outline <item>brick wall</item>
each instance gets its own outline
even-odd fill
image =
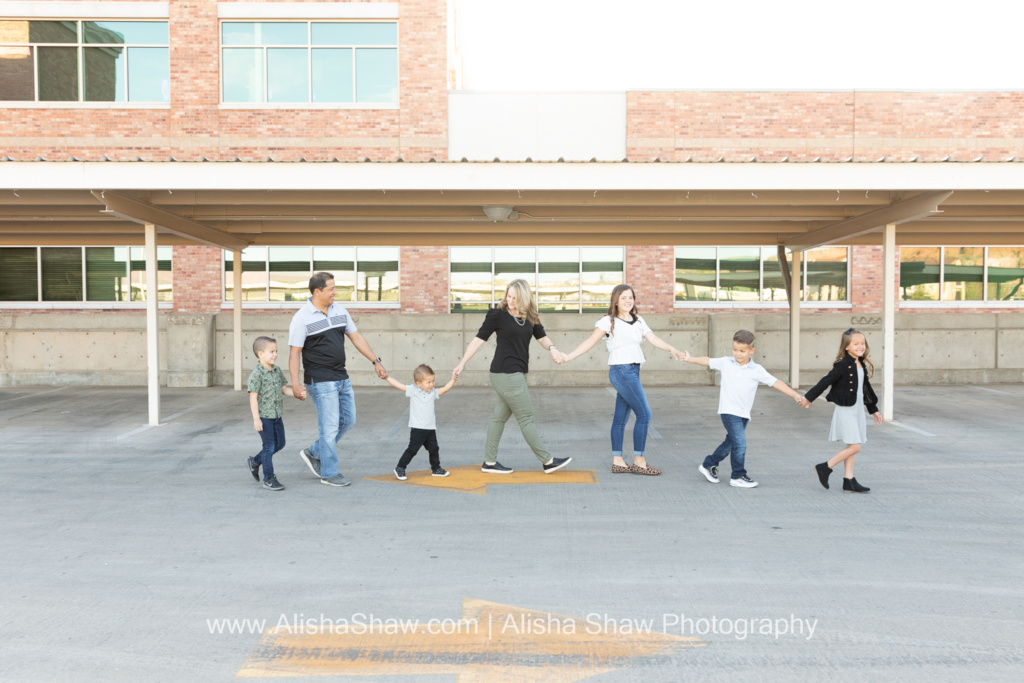
[[[673,312],[675,272],[675,254],[673,246],[627,246],[626,251],[626,282],[635,290],[638,309],[645,314]]]
[[[1024,119],[1018,114],[1024,106],[1024,92],[975,92],[924,93],[904,92],[628,92],[627,97],[627,148],[630,161],[648,161],[657,158],[667,161],[749,161],[753,156],[763,161],[777,161],[788,158],[794,161],[839,161],[848,159],[908,161],[918,158],[922,161],[973,160],[981,156],[994,161],[1024,156]]]
[[[401,313],[424,313],[428,314],[447,313],[449,309],[449,294],[448,247],[401,247],[400,264],[400,283]]]
[[[397,160],[447,159],[446,6],[441,0],[399,0],[399,109],[220,109],[220,68],[217,8],[216,0],[176,0],[170,3],[170,74],[171,100],[169,109],[148,109],[0,108],[0,148],[14,160],[31,160],[39,156],[52,160],[83,159],[135,160],[198,159],[258,161],[273,160]]]
[[[217,313],[221,310],[223,267],[221,248],[203,245],[175,246],[172,254],[173,298],[175,313]]]

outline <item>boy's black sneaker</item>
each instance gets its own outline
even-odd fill
[[[403,481],[407,480],[406,472],[405,468],[400,467],[396,467],[394,470],[395,475],[398,480]]]
[[[549,474],[562,468],[571,462],[572,458],[554,458],[547,464],[543,465],[544,474]]]
[[[480,470],[485,473],[492,473],[505,474],[512,473],[514,469],[503,466],[497,461],[493,463],[488,463],[484,462]]]
[[[257,484],[260,480],[259,473],[259,465],[256,464],[254,457],[248,457],[247,462],[250,472]]]
[[[432,469],[432,476],[437,477],[447,477],[450,473],[442,468]]]
[[[285,487],[277,480],[276,476],[272,476],[268,479],[264,480],[263,485],[264,488],[274,491],[279,491],[284,490]]]
[[[300,456],[310,469],[317,477],[321,477],[320,468],[320,460],[314,456],[309,448],[303,448],[299,454]]]

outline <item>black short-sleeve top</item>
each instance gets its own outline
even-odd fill
[[[484,322],[475,337],[487,341],[492,334],[497,334],[495,353],[490,368],[490,372],[503,374],[528,373],[529,345],[532,338],[541,339],[547,335],[541,323],[532,325],[525,319],[514,317],[507,311],[496,308],[488,310]]]

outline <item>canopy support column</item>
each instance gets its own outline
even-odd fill
[[[238,391],[242,389],[242,308],[241,290],[242,272],[242,252],[236,249],[233,253],[233,327],[234,369],[234,390]]]
[[[146,222],[145,227],[146,308],[147,334],[148,403],[149,425],[157,427],[160,423],[159,349],[158,300],[158,276],[156,230],[156,225]]]
[[[882,280],[883,298],[883,377],[882,415],[885,421],[893,421],[894,401],[895,327],[895,296],[896,292],[895,279],[895,258],[896,254],[895,237],[896,224],[890,223],[884,227],[883,240],[883,276]]]
[[[802,251],[794,251],[790,254],[792,259],[791,268],[791,274],[789,286],[790,334],[790,385],[795,389],[799,387],[800,381],[799,377],[800,371],[800,304],[802,293],[802,276],[801,272],[802,256]]]

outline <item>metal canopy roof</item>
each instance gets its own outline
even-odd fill
[[[248,245],[558,245],[781,245],[801,250],[824,243],[881,244],[880,226],[898,222],[897,244],[1024,245],[1024,177],[1020,165],[884,164],[870,168],[863,164],[678,164],[472,164],[454,163],[384,164],[305,164],[29,163],[0,163],[0,187],[23,183],[27,189],[0,189],[0,245],[102,245],[143,244],[143,223],[158,225],[161,244],[206,243],[237,251]],[[491,206],[510,208],[513,213],[504,222],[491,221],[483,210]],[[1008,177],[990,174],[993,168],[1012,169]],[[967,175],[964,168],[983,169],[986,175]],[[892,175],[889,168],[912,169]],[[856,169],[856,175],[836,169]]]

